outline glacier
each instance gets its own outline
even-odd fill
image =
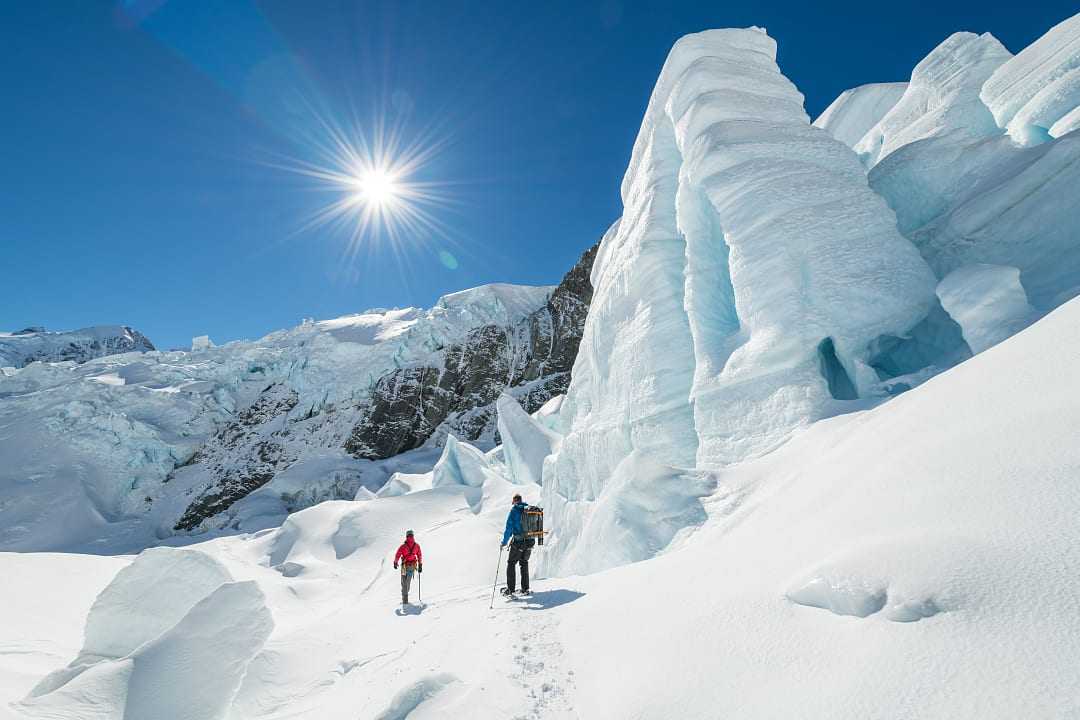
[[[775,42],[759,28],[706,31],[676,42],[658,78],[622,184],[623,214],[556,288],[487,287],[445,297],[434,308],[382,310],[302,325],[252,343],[198,343],[191,353],[146,352],[4,370],[0,395],[0,550],[74,549],[86,554],[0,552],[0,571],[13,580],[0,596],[0,656],[0,716],[70,718],[141,716],[253,719],[451,717],[505,718],[1058,717],[1080,707],[1074,661],[1080,654],[1076,471],[1079,466],[1080,238],[1075,83],[1079,14],[1014,55],[989,34],[956,33],[932,50],[905,82],[870,84],[845,92],[811,124],[801,95],[777,65]],[[545,507],[549,539],[533,553],[533,597],[494,600],[505,554],[498,546],[514,493]],[[391,555],[406,528],[415,530],[426,560],[415,603],[399,607]]]
[[[614,479],[625,458],[636,451],[667,467],[715,467],[740,461],[771,451],[797,428],[835,411],[835,402],[876,394],[880,378],[870,365],[873,342],[882,336],[901,336],[925,318],[934,304],[934,276],[910,242],[897,232],[893,213],[869,187],[863,167],[853,150],[811,124],[802,107],[802,96],[775,66],[775,42],[759,29],[710,31],[682,38],[673,48],[656,84],[622,187],[624,215],[604,236],[593,271],[594,298],[560,417],[565,438],[544,473],[544,499],[555,520],[549,570],[565,572],[584,569],[562,563],[561,534],[578,537],[595,505],[614,501],[606,489],[634,486]]]
[[[190,352],[130,352],[77,362],[36,362],[0,377],[0,452],[7,461],[0,474],[0,549],[38,550],[79,547],[104,552],[144,547],[182,530],[210,530],[240,518],[257,528],[260,514],[280,519],[289,511],[331,497],[353,497],[361,485],[377,491],[394,471],[429,470],[434,459],[366,459],[344,449],[351,434],[368,426],[380,379],[408,368],[442,366],[448,353],[459,361],[463,345],[479,349],[489,329],[518,328],[495,337],[486,351],[520,364],[548,356],[529,352],[533,341],[555,337],[553,330],[530,337],[530,328],[553,317],[547,306],[557,288],[493,285],[447,295],[428,311],[414,308],[377,310],[325,321],[309,321],[254,341],[240,341]],[[519,396],[533,392],[537,406],[552,395],[544,384],[550,377],[541,366],[527,382],[516,382],[510,374],[492,377],[491,406],[504,388]],[[308,462],[302,489],[281,478],[274,499],[264,493],[230,517],[222,513],[298,461],[313,457],[321,462]],[[449,429],[427,428],[422,436],[440,445]],[[454,415],[442,414],[435,420],[453,426]],[[463,396],[463,405],[483,398]]]

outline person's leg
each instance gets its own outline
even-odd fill
[[[531,554],[532,547],[527,546],[522,550],[519,563],[521,571],[521,588],[523,592],[528,592],[530,588],[529,567],[529,561]]]
[[[516,542],[512,542],[509,550],[506,577],[507,592],[513,593],[516,587],[516,581],[515,564],[519,561],[521,553],[521,548]]]
[[[408,602],[408,598],[413,571],[411,567],[405,566],[403,571],[401,580],[402,598],[402,603],[405,604]]]

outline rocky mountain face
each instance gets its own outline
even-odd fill
[[[299,406],[299,396],[284,383],[269,384],[248,408],[217,429],[186,464],[168,477],[201,475],[198,484],[183,483],[191,488],[188,503],[172,529],[187,532],[215,524],[214,518],[312,453],[343,451],[355,461],[335,472],[319,474],[326,487],[314,487],[321,481],[313,479],[300,504],[337,497],[351,498],[361,486],[374,490],[387,480],[393,467],[378,463],[426,445],[442,446],[448,434],[485,446],[497,443],[495,402],[502,391],[513,395],[529,413],[566,390],[592,295],[589,277],[599,243],[586,251],[541,307],[510,325],[488,324],[469,329],[462,340],[436,347],[424,363],[404,366],[373,379],[371,388],[354,405]]]
[[[592,294],[589,275],[599,244],[587,250],[551,295],[546,305],[511,327],[488,325],[472,330],[464,342],[446,348],[442,365],[401,369],[379,379],[363,418],[356,424],[344,448],[358,458],[381,460],[420,446],[434,436],[444,437],[447,432],[466,440],[497,442],[494,404],[499,394],[509,389],[529,413],[539,408],[544,402],[566,390]]]
[[[128,326],[96,326],[73,331],[49,332],[42,327],[34,326],[9,334],[0,334],[0,367],[22,368],[33,362],[57,362],[72,361],[79,363],[102,357],[130,352],[144,352],[156,350],[150,339]]]

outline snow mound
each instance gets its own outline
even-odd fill
[[[1020,271],[1013,267],[977,264],[958,268],[939,283],[937,293],[945,310],[962,328],[963,336],[973,353],[978,353],[1019,332],[1036,318],[1036,312],[1029,303],[1020,279]]]
[[[908,86],[908,82],[894,82],[892,83],[873,83],[846,90],[831,103],[813,123],[847,146],[854,148],[870,129],[874,127],[896,104],[904,94]]]
[[[985,137],[998,132],[993,116],[979,98],[980,91],[987,79],[1013,55],[990,33],[979,35],[962,32],[951,35],[916,66],[903,96],[855,146],[869,168],[903,146],[948,132],[954,136]]]
[[[430,709],[431,701],[442,693],[451,685],[459,682],[456,677],[450,674],[443,673],[430,675],[415,682],[395,695],[390,704],[384,711],[377,715],[375,720],[419,720],[427,718],[445,717],[445,707],[440,707],[433,712],[424,712]]]
[[[248,664],[264,645],[273,628],[273,620],[264,602],[264,597],[255,581],[225,583],[200,602],[174,627],[136,652],[128,686],[124,716],[134,718],[168,717],[172,720],[217,720],[224,717],[239,687]]]
[[[561,437],[530,416],[513,397],[503,393],[497,400],[499,434],[502,439],[503,454],[509,478],[513,482],[520,484],[542,484],[543,465],[546,458],[557,450],[561,441]]]
[[[234,583],[228,571],[216,560],[201,551],[157,548],[144,551],[102,591],[87,615],[82,651],[67,667],[49,674],[37,684],[19,707],[31,717],[66,718],[165,717],[199,719],[223,717],[241,681],[246,666],[269,637],[273,624],[259,587],[253,582]]]
[[[881,610],[885,605],[887,597],[885,588],[879,584],[856,578],[840,577],[825,578],[815,576],[787,593],[787,597],[792,601],[799,604],[828,610],[837,615],[849,615],[859,617],[865,617]]]
[[[981,88],[981,99],[991,111],[999,127],[1005,128],[1013,139],[1024,144],[1034,144],[1065,135],[1080,126],[1080,13],[1058,24],[1012,59],[998,68]]]
[[[216,560],[202,552],[161,547],[149,549],[140,554],[131,564],[120,570],[112,581],[98,596],[90,610],[85,625],[83,646],[79,654],[67,667],[50,674],[33,689],[30,696],[40,696],[54,691],[103,659],[114,659],[126,656],[173,626],[197,603],[222,584],[233,580],[227,570]]]

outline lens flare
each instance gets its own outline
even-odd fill
[[[347,232],[350,237],[345,260],[351,260],[363,249],[374,252],[387,243],[399,261],[408,259],[408,250],[426,246],[430,256],[438,246],[453,242],[448,228],[439,218],[439,212],[452,206],[448,183],[430,180],[431,163],[445,144],[433,131],[421,132],[407,143],[400,128],[389,128],[385,122],[376,120],[363,127],[357,121],[347,130],[311,109],[319,131],[302,138],[309,154],[317,161],[291,161],[275,165],[315,181],[315,188],[330,195],[332,199],[318,208],[298,229],[302,232],[326,226]]]

